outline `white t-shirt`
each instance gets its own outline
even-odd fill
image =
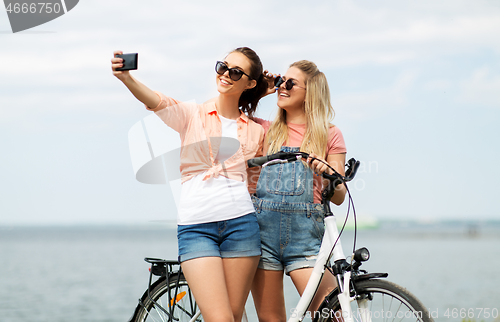
[[[227,220],[235,218],[251,213],[255,211],[248,190],[246,182],[241,182],[224,177],[222,173],[218,178],[211,178],[203,181],[206,171],[183,183],[182,188],[177,221],[179,225],[188,225]],[[233,155],[239,149],[239,142],[237,139],[237,121],[225,118],[219,115],[222,125],[221,145],[215,160],[219,162],[223,162]]]

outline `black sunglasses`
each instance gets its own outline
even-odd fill
[[[233,81],[237,81],[240,80],[243,75],[246,75],[249,79],[253,79],[252,78],[241,70],[236,68],[229,68],[224,62],[218,61],[217,61],[215,69],[216,71],[219,75],[223,75],[226,71],[229,71],[229,76]]]
[[[275,88],[276,87],[280,87],[281,85],[281,84],[285,83],[285,89],[287,90],[291,90],[293,87],[294,86],[305,89],[305,87],[302,87],[296,84],[290,79],[286,80],[286,81],[280,76],[278,76],[274,81]]]

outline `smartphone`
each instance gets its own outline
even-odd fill
[[[128,54],[117,55],[114,57],[122,58],[123,60],[123,67],[117,68],[116,67],[116,71],[136,70],[137,70],[138,66],[138,53],[130,53]]]

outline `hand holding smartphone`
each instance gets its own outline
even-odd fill
[[[116,68],[115,70],[118,71],[137,70],[138,66],[138,53],[127,53],[129,54],[124,54],[118,55],[120,54],[115,55],[115,57],[124,59],[123,60],[123,67]]]

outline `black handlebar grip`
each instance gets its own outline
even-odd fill
[[[247,164],[249,168],[259,166],[261,166],[268,161],[268,156],[261,156],[263,157],[259,157],[247,160]]]
[[[283,152],[279,152],[277,153],[265,156],[255,158],[247,160],[247,164],[249,168],[259,166],[261,166],[267,162],[272,160],[279,159],[283,159],[281,160],[287,159],[290,155],[290,153]]]

